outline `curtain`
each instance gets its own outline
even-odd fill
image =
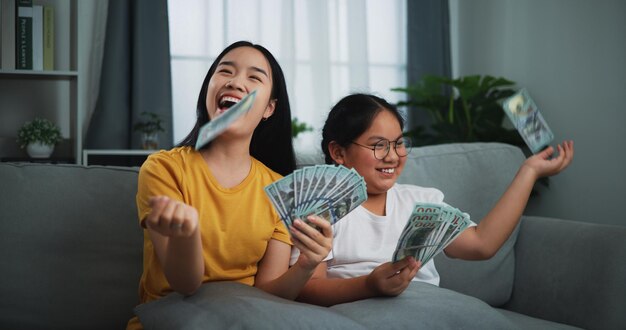
[[[76,134],[82,134],[82,142],[85,137],[87,128],[94,110],[99,92],[100,80],[102,65],[106,27],[108,0],[84,0],[79,3],[78,10],[78,16],[80,20],[84,20],[87,24],[79,24],[81,27],[77,34],[78,38],[78,64],[81,75],[81,83],[85,86],[81,90],[79,97],[82,101],[78,103],[84,105],[79,116],[81,123],[82,131]],[[78,149],[82,149],[82,144]]]
[[[198,89],[210,64],[224,47],[237,40],[246,40],[263,45],[270,50],[277,59],[285,74],[293,117],[314,127],[313,131],[304,133],[295,140],[296,148],[318,147],[320,142],[320,130],[331,107],[341,98],[352,92],[374,93],[395,103],[403,96],[389,89],[406,85],[406,43],[406,2],[402,0],[202,0],[179,1],[169,0],[172,63],[175,141],[187,134],[195,122],[195,106]]]
[[[433,75],[451,77],[450,25],[449,18],[449,5],[448,0],[413,0],[407,2],[407,55],[407,81],[409,85],[420,81],[423,75]],[[430,118],[426,113],[412,109],[408,113],[408,129],[412,129],[419,123],[430,123]]]
[[[172,109],[167,0],[109,0],[103,63],[98,96],[94,112],[89,121],[85,144],[86,148],[101,149],[138,149],[141,145],[141,134],[132,131],[133,124],[141,119],[141,112],[152,112],[158,114],[163,120],[165,132],[159,134],[159,148],[168,148],[172,147]]]

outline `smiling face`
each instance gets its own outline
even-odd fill
[[[238,103],[244,96],[257,89],[257,97],[251,110],[231,125],[226,132],[240,132],[244,134],[251,135],[254,129],[262,119],[271,116],[275,108],[275,100],[271,100],[272,84],[272,75],[269,63],[261,52],[251,47],[240,47],[232,50],[223,56],[208,84],[206,98],[206,106],[209,117],[212,120],[223,114],[233,105]]]
[[[389,152],[382,160],[376,159],[372,150],[355,144],[350,144],[346,147],[342,147],[335,143],[330,143],[331,154],[335,162],[343,165],[349,168],[354,168],[366,181],[368,196],[384,194],[394,185],[402,171],[406,162],[406,157],[399,157],[395,151],[392,143]],[[402,130],[397,117],[388,110],[384,109],[375,115],[369,128],[357,138],[353,142],[369,147],[374,147],[382,138],[391,141],[395,141],[402,137]]]

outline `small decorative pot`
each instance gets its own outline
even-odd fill
[[[31,158],[49,158],[52,153],[54,150],[54,145],[51,145],[43,144],[40,142],[32,142],[27,145],[26,150],[28,154]]]
[[[142,136],[142,148],[146,150],[150,150],[159,148],[158,147],[158,134],[156,133],[143,133]]]

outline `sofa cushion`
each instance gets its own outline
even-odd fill
[[[363,329],[358,323],[330,309],[283,299],[265,292],[259,289],[235,282],[210,282],[202,285],[194,295],[186,297],[176,293],[172,293],[165,297],[136,307],[135,312],[146,330],[163,329],[205,329],[209,328],[218,329]]]
[[[326,308],[286,300],[264,292],[256,288],[233,282],[213,282],[204,284],[195,295],[186,297],[175,292],[155,301],[137,306],[135,311],[146,330],[163,329],[205,329],[209,327],[217,329],[227,328],[238,329],[378,329],[384,328],[405,329],[517,329],[515,324],[481,300],[446,289],[425,283],[413,282],[404,293],[397,297],[367,299]]]
[[[373,298],[344,304],[336,305],[330,308],[357,321],[370,329],[508,329],[518,329],[515,324],[484,302],[476,298],[453,291],[422,282],[413,282],[402,294],[396,297]]]
[[[459,143],[453,144],[414,148],[409,155],[403,172],[398,182],[438,188],[443,192],[447,203],[470,214],[472,220],[478,223],[490,210],[508,186],[521,164],[526,158],[519,147],[498,143]],[[499,306],[508,301],[512,290],[515,263],[514,248],[518,228],[494,257],[485,261],[467,261],[450,259],[441,254],[434,259],[441,278],[440,286],[479,298],[493,306]]]
[[[575,327],[570,325],[559,323],[554,322],[542,319],[529,316],[504,309],[496,308],[494,309],[513,323],[520,329],[539,329],[562,330],[579,330],[584,328]]]
[[[0,164],[0,298],[0,329],[32,329],[47,328],[70,329],[123,329],[132,315],[132,308],[138,304],[138,284],[142,269],[142,231],[137,221],[135,198],[138,172],[133,169],[37,164]]]

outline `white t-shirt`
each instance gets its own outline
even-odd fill
[[[349,278],[367,275],[380,264],[391,261],[398,240],[403,230],[416,202],[424,202],[445,204],[443,200],[444,196],[442,192],[434,188],[426,188],[413,185],[397,184],[387,191],[386,204],[386,216],[377,216],[360,205],[342,219],[333,225],[334,238],[332,251],[326,259],[328,265],[327,274],[328,278]],[[432,259],[420,269],[413,280],[439,285],[439,275]],[[297,249],[293,247],[291,260],[294,264],[299,254]]]

